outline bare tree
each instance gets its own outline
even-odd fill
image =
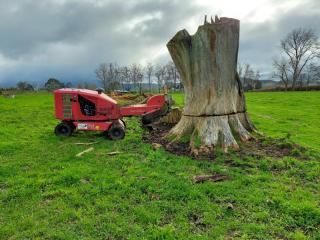
[[[120,82],[120,73],[118,65],[115,63],[109,63],[108,66],[109,84],[108,88],[112,91],[118,88],[119,88]]]
[[[167,79],[166,84],[172,83],[173,90],[175,90],[177,83],[177,82],[180,77],[178,73],[177,69],[173,61],[169,61],[165,67],[166,67],[166,71]]]
[[[162,79],[164,80],[164,83],[166,87],[171,88],[172,84],[173,86],[172,81],[173,83],[172,79],[173,79],[171,68],[170,70],[171,66],[168,64],[167,64],[163,66],[164,70]]]
[[[320,78],[320,66],[313,63],[312,63],[307,66],[306,67],[306,71],[300,75],[304,76],[303,77],[303,79],[301,76],[301,83],[299,84],[303,85],[302,81],[305,81],[305,84],[308,90],[309,85],[311,81],[319,80]]]
[[[118,67],[117,64],[113,63],[105,64],[107,63],[103,63],[99,65],[99,66],[95,71],[97,77],[101,82],[105,91],[111,90],[115,90],[115,89],[119,84],[119,82],[120,72]]]
[[[147,65],[145,69],[145,72],[148,79],[149,91],[151,91],[151,79],[154,71],[154,67],[152,63],[148,62],[150,63],[147,63]]]
[[[156,79],[157,77],[157,81],[159,93],[160,93],[161,89],[163,85],[164,77],[166,70],[165,72],[165,67],[160,65],[157,65],[155,70],[155,74],[154,72]]]
[[[97,69],[96,68],[95,73],[97,77],[101,82],[105,91],[107,91],[108,87],[108,68],[107,64],[103,63],[101,63]]]
[[[317,65],[313,63],[311,65],[310,63],[308,67],[308,71],[312,76],[312,80],[320,80],[320,65]]]
[[[261,77],[260,72],[259,70],[255,71],[254,70],[249,63],[241,64],[243,63],[238,63],[237,68],[237,72],[240,80],[242,84],[245,91],[253,89],[261,88],[260,77]]]
[[[275,71],[273,74],[273,77],[280,79],[280,80],[283,84],[285,89],[285,91],[287,91],[290,80],[288,74],[288,64],[285,59],[280,60],[280,61],[275,59],[273,62],[273,64]]]
[[[260,72],[261,71],[257,70],[254,76],[253,83],[253,89],[257,89],[257,86],[260,85],[261,86],[259,83],[261,75],[260,76]]]
[[[34,89],[34,87],[26,81],[21,81],[16,84],[18,85],[16,85],[18,90],[25,91],[33,91]]]
[[[317,36],[314,30],[310,29],[297,28],[287,34],[285,38],[281,40],[281,45],[282,54],[285,58],[286,63],[285,66],[286,66],[283,70],[288,77],[292,79],[292,86],[291,84],[292,89],[295,89],[298,80],[303,70],[308,63],[314,59],[320,56],[320,47]],[[281,63],[277,63],[276,65],[281,65]]]
[[[243,84],[244,90],[248,90],[251,89],[253,84],[252,83],[254,76],[254,72],[250,65],[250,63],[249,65],[248,63],[244,65],[243,80]]]
[[[120,68],[121,76],[121,80],[123,83],[123,88],[124,90],[128,90],[129,92],[130,88],[131,81],[130,72],[130,68],[128,66],[124,66]]]
[[[142,89],[141,86],[143,78],[143,74],[142,69],[140,64],[137,64],[135,63],[130,66],[130,75],[131,81],[134,85],[135,89],[139,88],[140,92],[141,92]]]

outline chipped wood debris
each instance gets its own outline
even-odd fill
[[[89,148],[77,154],[76,157],[80,157],[84,154],[92,151],[95,149],[92,147]]]
[[[214,175],[204,175],[194,176],[193,178],[193,182],[196,183],[202,183],[206,181],[210,181],[217,182],[229,179],[229,176],[220,174],[216,174]]]
[[[112,151],[114,152],[109,152],[105,154],[111,156],[120,154],[123,152],[117,151]]]
[[[82,142],[74,143],[74,145],[92,145],[100,142],[96,141],[94,142]]]

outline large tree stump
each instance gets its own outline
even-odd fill
[[[174,137],[174,140],[179,140],[182,136],[186,136],[190,135],[190,145],[193,150],[197,143],[201,142],[201,149],[210,149],[215,146],[220,146],[226,151],[228,147],[239,148],[235,137],[236,134],[243,142],[253,137],[249,132],[255,129],[251,123],[246,112],[246,107],[245,98],[240,80],[237,73],[237,64],[239,41],[239,20],[230,18],[223,17],[219,19],[216,17],[214,22],[211,18],[211,24],[205,20],[205,24],[200,26],[194,35],[190,36],[186,30],[179,31],[167,44],[168,49],[175,64],[181,76],[185,92],[185,105],[182,118],[179,122],[169,133],[169,137]]]

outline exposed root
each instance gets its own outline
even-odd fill
[[[227,118],[229,119],[229,123],[232,129],[234,130],[241,140],[245,142],[246,141],[250,140],[252,137],[252,136],[242,124],[239,119],[238,115],[231,115]]]
[[[203,117],[183,116],[177,125],[171,129],[171,131],[165,136],[173,139],[171,143],[178,141],[184,136],[190,136],[189,142],[190,149],[194,154],[198,154],[199,151],[211,151],[215,147],[221,147],[226,153],[229,148],[235,149],[239,149],[239,146],[234,136],[238,137],[242,141],[247,141],[254,138],[250,133],[250,131],[255,131],[254,127],[248,119],[246,113],[239,113],[235,114],[220,116],[209,116]]]
[[[303,153],[307,150],[295,144],[290,144],[284,139],[273,139],[267,138],[263,136],[257,136],[254,132],[255,138],[251,138],[253,139],[242,144],[241,145],[239,141],[240,147],[239,151],[233,152],[229,155],[227,155],[226,162],[232,166],[243,166],[245,165],[238,165],[238,163],[231,160],[234,153],[240,158],[243,159],[255,157],[257,159],[261,159],[268,156],[274,159],[282,158],[285,156],[289,156],[304,160],[310,159]],[[155,125],[155,128],[143,136],[143,140],[148,143],[152,144],[152,145],[156,143],[161,144],[164,149],[173,154],[178,155],[184,156],[188,156],[194,159],[210,160],[214,160],[217,156],[218,150],[213,146],[206,146],[202,145],[198,149],[196,145],[192,153],[189,142],[183,141],[178,141],[168,144],[169,139],[165,138],[172,129],[174,125],[166,124]],[[230,156],[230,159],[227,157]]]
[[[257,130],[254,125],[251,121],[249,117],[247,112],[243,112],[245,113],[239,113],[237,114],[238,118],[240,121],[243,127],[247,130],[251,132],[257,132]]]

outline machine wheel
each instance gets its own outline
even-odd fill
[[[67,137],[72,135],[74,128],[74,126],[69,123],[65,122],[62,122],[58,124],[55,128],[55,134],[58,136],[63,136]]]
[[[125,137],[125,128],[123,126],[119,125],[114,125],[116,126],[111,126],[111,127],[108,132],[107,136],[113,140],[117,140],[122,139]]]

